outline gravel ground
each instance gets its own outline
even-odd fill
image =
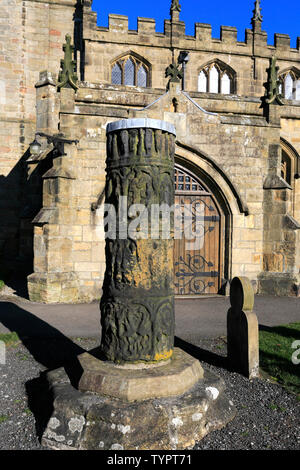
[[[178,339],[177,346],[185,348],[201,359],[203,367],[223,377],[226,384],[227,395],[237,409],[237,414],[234,420],[221,430],[213,432],[196,445],[195,449],[218,450],[300,450],[300,403],[295,395],[288,392],[280,386],[265,379],[257,379],[250,381],[237,373],[229,372],[225,367],[226,345],[224,337],[216,339],[203,339],[193,346]],[[7,347],[5,365],[0,365],[0,450],[42,450],[38,437],[42,424],[36,423],[35,416],[38,412],[35,408],[36,398],[42,391],[44,386],[40,376],[42,371],[60,366],[83,350],[88,350],[97,347],[99,340],[87,339],[66,339],[31,340],[23,337],[23,343]]]

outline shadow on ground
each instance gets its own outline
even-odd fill
[[[24,309],[10,302],[1,302],[0,311],[0,322],[8,329],[12,332],[16,332],[22,343],[34,359],[46,369],[38,378],[28,381],[25,385],[28,398],[28,404],[36,419],[36,429],[38,437],[40,438],[53,410],[52,405],[53,402],[51,393],[48,389],[48,383],[46,379],[46,374],[48,370],[64,367],[68,375],[73,386],[76,387],[82,374],[82,370],[77,356],[84,353],[85,349],[81,348],[55,328]]]
[[[204,362],[210,365],[225,369],[230,370],[228,361],[227,357],[219,355],[213,352],[209,351],[190,343],[179,337],[175,337],[175,347],[181,348],[183,350],[187,353],[199,360],[200,362]]]
[[[22,278],[18,278],[20,279],[12,278],[6,281],[6,285],[13,290],[15,295],[24,299],[29,300],[28,286],[27,279],[26,277]]]
[[[0,321],[9,331],[17,333],[19,338],[34,360],[43,366],[46,370],[42,372],[39,377],[29,381],[25,384],[28,400],[28,405],[35,417],[37,434],[40,439],[53,411],[53,397],[51,391],[48,386],[46,375],[48,371],[62,367],[65,369],[73,386],[77,388],[82,373],[82,369],[77,356],[87,351],[76,344],[58,330],[26,310],[11,302],[1,302],[0,307]],[[227,358],[205,350],[190,343],[181,338],[175,337],[175,346],[180,348],[201,361],[211,364],[217,367],[228,368]],[[100,357],[98,348],[88,351],[95,356]]]
[[[279,335],[284,336],[287,338],[295,338],[300,341],[300,334],[299,330],[291,328],[287,328],[283,325],[284,326],[280,326],[272,327],[263,325],[259,325],[259,329],[260,331],[264,331],[272,333],[276,333]]]

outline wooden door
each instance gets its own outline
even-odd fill
[[[175,294],[188,296],[204,294],[217,294],[220,288],[221,272],[220,254],[221,250],[220,242],[221,224],[220,213],[212,195],[197,177],[183,168],[175,166],[175,203],[178,208],[175,213],[175,235],[174,250],[174,270]]]

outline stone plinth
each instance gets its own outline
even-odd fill
[[[259,294],[265,295],[269,295],[281,297],[289,296],[292,297],[300,297],[300,275],[296,273],[270,272],[263,272],[258,276],[259,288]]]
[[[47,377],[53,398],[53,413],[42,438],[42,445],[55,450],[177,450],[191,448],[209,432],[223,427],[234,418],[236,412],[232,403],[228,401],[224,393],[224,381],[208,372],[186,393],[172,397],[158,398],[132,402],[90,392],[83,393],[75,389],[71,384],[63,368],[50,373]]]
[[[50,273],[36,272],[31,274],[27,277],[28,285],[28,290],[30,294],[30,300],[34,302],[51,303],[78,303],[78,285],[79,283],[77,274],[73,272],[66,273],[62,272]]]
[[[119,366],[108,362],[102,361],[87,353],[78,357],[83,373],[79,383],[79,390],[94,392],[129,401],[143,400],[152,398],[165,397],[183,394],[192,387],[199,379],[203,377],[203,370],[199,361],[178,348],[175,348],[172,359],[165,363],[155,364],[139,364],[135,365]]]

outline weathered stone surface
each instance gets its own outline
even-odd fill
[[[102,361],[87,353],[77,357],[83,370],[83,373],[78,386],[80,391],[89,391],[108,396],[123,399],[129,401],[139,401],[152,398],[167,397],[182,394],[194,385],[199,379],[203,377],[203,370],[199,361],[178,348],[175,348],[172,358],[165,364],[141,364],[122,366],[118,366],[109,362]]]
[[[145,119],[120,120],[107,127],[107,173],[105,202],[113,207],[117,216],[116,233],[110,233],[111,227],[107,227],[106,248],[106,268],[101,301],[101,318],[102,332],[101,349],[106,359],[115,362],[156,361],[169,359],[172,355],[174,344],[174,327],[173,232],[174,221],[171,217],[169,238],[163,237],[161,231],[156,229],[155,238],[152,238],[151,211],[154,205],[160,207],[163,203],[171,207],[174,203],[174,170],[175,128],[167,122]],[[141,205],[146,212],[147,228],[131,234],[130,229],[132,205]]]
[[[295,273],[268,272],[264,272],[258,276],[259,288],[259,293],[263,295],[270,295],[282,297],[287,295],[293,297],[300,297],[300,275]]]
[[[254,295],[253,288],[251,283],[247,277],[237,277],[232,280],[230,288],[230,300],[232,308],[237,311],[245,310],[252,311],[254,304]]]
[[[36,272],[28,276],[28,289],[30,293],[30,299],[35,302],[48,303],[79,303],[81,299],[78,299],[78,285],[79,283],[77,274],[73,272],[58,272],[54,273]]]
[[[42,443],[45,447],[57,450],[73,449],[90,450],[177,450],[191,448],[209,432],[223,427],[234,418],[236,412],[232,403],[228,401],[224,392],[224,381],[205,370],[204,377],[198,381],[189,391],[182,395],[169,398],[160,398],[130,403],[89,392],[82,393],[72,387],[63,369],[48,374],[48,380],[53,396],[53,413],[43,434]]]

